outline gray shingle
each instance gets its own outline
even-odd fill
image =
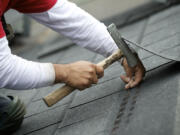
[[[178,6],[174,6],[170,8],[169,8],[162,12],[160,12],[154,15],[152,15],[150,19],[148,24],[156,23],[162,21],[163,21],[167,18],[174,14],[178,14],[180,11],[180,7]]]
[[[173,133],[173,125],[174,121],[176,104],[177,92],[177,88],[179,81],[179,64],[175,64],[171,66],[166,66],[150,73],[147,77],[146,80],[139,88],[140,92],[139,95],[136,100],[136,106],[133,112],[133,118],[132,116],[129,123],[121,123],[120,126],[119,130],[117,131],[117,135],[118,135],[120,131],[122,135],[132,134],[137,135],[141,134],[152,135],[152,134],[157,135],[168,135]]]
[[[60,134],[69,134],[74,132],[78,134],[86,135],[87,134],[101,134],[108,135],[106,134],[105,134],[101,131],[106,131],[106,133],[109,133],[112,127],[113,120],[115,119],[119,105],[119,99],[122,98],[124,92],[126,91],[123,91],[119,93],[121,94],[114,94],[110,96],[102,98],[86,104],[73,108],[70,109],[66,115],[65,120],[64,118],[63,123],[61,123],[59,128],[56,132],[57,135]],[[73,127],[77,127],[79,129],[78,130],[75,128]],[[97,123],[100,126],[96,126]]]
[[[174,121],[174,135],[179,135],[180,133],[180,128],[179,130],[180,124],[180,120],[179,122],[180,118],[180,84],[179,82],[178,89],[179,87],[177,95],[179,96],[177,98],[176,109]]]
[[[168,60],[161,58],[157,56],[151,56],[153,57],[149,57],[145,59],[142,61],[147,71],[148,70],[149,70],[157,67],[163,64],[170,62],[170,60]]]
[[[41,47],[37,45],[37,46],[29,44],[28,44],[24,47],[25,48],[15,54],[16,55],[17,55],[28,60],[34,61],[38,61],[37,56],[38,51],[39,53],[40,48]]]
[[[55,134],[56,135],[94,135],[98,132],[100,132],[103,128],[104,130],[107,121],[106,116],[107,115],[98,115],[93,118],[85,120],[79,123],[76,123],[72,125],[62,128],[58,129]]]
[[[62,57],[60,61],[59,59],[59,63],[68,63],[77,61],[82,60],[93,61],[91,60],[95,57],[95,53],[92,52],[88,50],[83,48],[76,45],[74,45],[74,46],[69,49],[68,49],[67,53],[65,53]]]
[[[51,107],[47,107],[47,106],[44,102],[43,100],[39,100],[34,102],[31,102],[27,108],[27,113],[26,113],[25,117],[30,117],[32,115],[38,114],[46,111],[51,110],[58,107],[62,106],[69,103],[71,98],[72,98],[72,95],[70,95],[66,97],[59,102],[57,103]]]
[[[119,30],[122,36],[127,38],[132,39],[132,37],[134,37],[138,36],[141,32],[143,28],[143,27],[145,24],[146,20],[141,20],[143,21],[139,21],[125,27],[121,28],[119,29],[121,30]]]
[[[106,132],[108,131],[101,131],[94,134],[95,135],[108,135],[110,134]]]
[[[153,43],[153,44],[146,47],[147,49],[158,53],[162,53],[162,51],[166,51],[165,50],[173,48],[173,47],[178,45],[180,44],[179,35],[178,33],[176,36],[173,36],[161,41],[157,42],[158,43]],[[138,53],[140,57],[140,58],[144,58],[154,55],[143,50],[139,50]]]
[[[114,104],[115,103],[116,103],[118,99],[118,95],[114,95],[106,97],[105,97],[101,99],[99,99],[89,103],[75,107],[69,109],[66,115],[64,120],[63,121],[62,125],[59,126],[62,127],[73,124],[74,123],[76,123],[84,120],[89,119],[103,113],[110,111],[110,108],[112,108]]]
[[[152,45],[150,44],[157,43],[168,38],[172,36],[176,36],[176,33],[177,35],[180,31],[179,26],[179,24],[176,24],[172,25],[163,29],[159,30],[159,31],[149,34],[148,35],[143,37],[142,45],[145,46]]]
[[[53,134],[55,131],[58,125],[59,124],[55,124],[50,126],[49,126],[39,130],[31,133],[27,135],[53,135]]]
[[[64,111],[66,107],[67,106],[61,106],[54,109],[50,110],[49,110],[39,114],[31,116],[32,117],[25,118],[21,127],[20,130],[19,130],[14,134],[17,135],[21,135],[33,132],[34,131],[38,130],[42,128],[44,128],[53,124],[55,124],[59,122],[61,122],[61,121],[63,117]]]
[[[42,88],[36,89],[37,93],[34,97],[33,100],[34,101],[40,100],[45,96],[49,94],[51,92],[62,86],[64,84],[57,84],[55,85]]]
[[[74,62],[80,60],[86,60],[91,61],[92,59],[95,55],[96,54],[88,50],[78,46],[74,44],[68,48],[63,49],[59,50],[59,52],[54,53],[44,57],[40,58],[40,61],[43,62],[61,63],[67,63]]]
[[[1,92],[2,94],[9,95],[17,96],[24,102],[26,106],[30,103],[32,99],[37,92],[35,89],[27,90],[22,90],[18,91],[16,90],[2,89]]]
[[[54,54],[55,53],[60,52],[65,49],[73,45],[72,41],[71,41],[67,39],[61,39],[59,40],[58,41],[58,42],[53,44],[51,43],[47,45],[42,46],[42,47],[39,53],[38,54],[39,57],[46,56],[50,54]]]
[[[180,59],[180,52],[179,54],[180,50],[180,45],[179,44],[171,48],[167,49],[162,52],[165,56],[174,57]]]
[[[172,15],[166,18],[165,20],[157,22],[158,23],[152,24],[148,24],[148,26],[145,32],[145,35],[158,31],[158,30],[163,29],[172,25],[176,25],[175,24],[180,22],[180,18],[179,20],[180,15],[178,14],[172,14]],[[180,11],[179,12],[180,14]]]
[[[58,61],[62,58],[60,57],[64,57],[63,56],[65,52],[66,51],[62,52],[64,51],[59,51],[59,52],[49,55],[45,57],[42,57],[38,60],[41,62],[45,62],[45,63],[49,62],[54,63],[58,63]]]
[[[139,49],[138,51],[138,55],[140,59],[144,59],[148,57],[151,57],[153,54],[143,50]],[[146,49],[151,50],[149,48]],[[151,45],[151,47],[152,47],[152,46]]]
[[[74,107],[79,105],[82,104],[92,101],[96,99],[101,98],[105,96],[109,95],[116,92],[120,91],[124,89],[124,84],[121,80],[119,76],[118,78],[111,80],[99,85],[97,85],[93,87],[92,87],[80,92],[79,91],[77,92],[71,105],[71,107]]]

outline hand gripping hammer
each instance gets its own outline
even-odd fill
[[[119,50],[118,50],[110,56],[97,64],[98,66],[102,66],[105,69],[110,66],[110,65],[124,56],[127,60],[129,66],[132,67],[136,66],[138,61],[137,58],[121,36],[118,30],[114,24],[111,24],[111,25],[107,27],[107,29],[110,34],[112,38],[118,46]],[[67,85],[64,85],[64,86],[54,91],[45,97],[43,99],[47,106],[50,107],[66,96],[68,95],[76,89]]]

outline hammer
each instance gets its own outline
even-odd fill
[[[129,66],[132,67],[136,66],[138,61],[135,55],[134,54],[128,46],[124,40],[121,36],[117,28],[116,28],[115,24],[112,24],[108,26],[107,29],[110,34],[112,38],[118,46],[119,50],[118,50],[110,56],[97,64],[98,66],[102,66],[104,70],[105,69],[110,66],[110,65],[124,56],[127,60]],[[43,99],[47,106],[50,107],[66,96],[73,92],[76,89],[67,85],[64,85],[64,86],[56,90],[49,94],[45,97]]]

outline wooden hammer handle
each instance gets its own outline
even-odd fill
[[[74,88],[73,88],[67,85],[64,85],[64,86],[58,89],[57,89],[51,93],[47,95],[47,96],[43,98],[44,102],[46,103],[48,107],[50,107],[56,103],[60,100],[64,98],[64,97],[68,95],[76,89]],[[113,63],[118,60],[123,56],[122,52],[119,50],[117,51],[110,56],[104,60],[100,62],[96,65],[101,66],[105,69]]]

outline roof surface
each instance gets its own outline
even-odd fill
[[[24,101],[27,107],[27,113],[21,127],[14,135],[80,135],[132,135],[130,134],[139,135],[180,135],[179,125],[180,127],[180,87],[179,83],[180,77],[180,64],[163,59],[141,50],[138,50],[139,55],[143,62],[148,72],[144,80],[141,85],[129,91],[124,90],[124,85],[119,76],[124,72],[121,66],[117,63],[114,64],[105,71],[105,76],[101,79],[97,85],[93,85],[92,87],[80,92],[76,91],[59,102],[52,107],[48,108],[43,102],[42,98],[52,91],[61,86],[61,84],[43,88],[24,91],[16,91],[4,89],[1,89],[1,93],[17,95]],[[136,22],[120,29],[123,36],[148,48],[165,55],[179,55],[180,49],[180,6],[177,5],[142,20]],[[103,59],[103,57],[87,50],[67,42],[70,46],[64,47],[56,52],[39,58],[37,57],[51,48],[48,44],[40,47],[34,47],[31,51],[25,52],[19,55],[28,59],[42,62],[67,63],[82,60],[87,60],[96,63]],[[62,38],[51,45],[53,46],[62,45]],[[119,113],[119,121],[114,121]],[[114,128],[114,123],[118,128]],[[114,129],[112,134],[113,127]]]

